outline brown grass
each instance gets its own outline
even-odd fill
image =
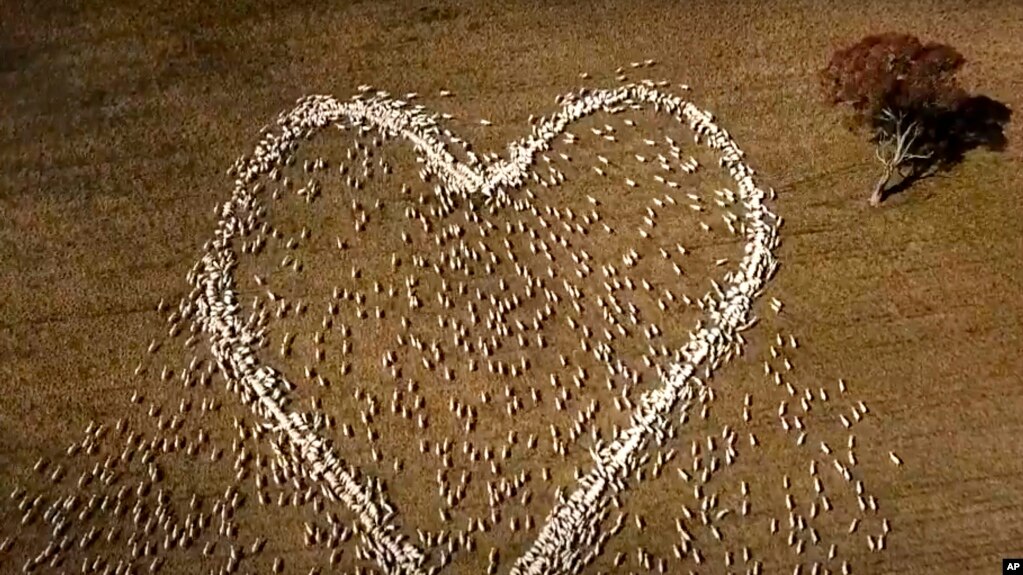
[[[875,556],[860,543],[846,555],[861,573],[992,572],[1002,557],[1019,555],[1021,535],[1018,394],[1023,307],[1020,257],[1021,176],[1017,121],[1006,153],[974,152],[951,173],[924,181],[873,211],[865,203],[874,169],[868,146],[842,130],[833,113],[819,104],[812,75],[834,47],[868,33],[895,29],[953,45],[967,57],[965,85],[1019,109],[1023,54],[1017,37],[1023,9],[1007,2],[867,2],[848,5],[814,0],[723,6],[720,2],[633,2],[361,2],[340,6],[318,3],[206,3],[7,5],[0,9],[0,390],[0,536],[15,531],[19,514],[10,512],[6,496],[15,484],[38,482],[30,467],[41,454],[56,459],[90,420],[113,421],[126,411],[131,372],[150,341],[168,327],[152,309],[162,296],[172,303],[187,292],[183,279],[214,227],[212,209],[230,190],[223,171],[237,155],[249,152],[260,128],[305,93],[331,93],[343,99],[361,82],[398,94],[418,90],[427,105],[465,119],[458,127],[479,151],[504,151],[505,142],[526,133],[526,116],[552,111],[554,96],[579,86],[579,72],[593,73],[589,85],[613,85],[613,70],[633,60],[658,59],[651,75],[694,86],[693,101],[714,112],[747,153],[764,182],[778,190],[777,210],[785,219],[780,272],[769,293],[787,303],[778,328],[800,335],[802,344],[791,356],[806,384],[844,379],[872,407],[873,422],[859,438],[876,452],[862,472],[894,526],[887,553]],[[249,506],[251,533],[280,528],[290,534],[273,544],[299,547],[304,510],[272,518]],[[804,463],[791,449],[769,448],[740,472],[776,476]],[[174,473],[183,490],[219,492],[229,470],[199,466]],[[732,365],[715,379],[724,395],[757,372],[765,349],[750,348],[748,366]],[[231,415],[244,416],[214,379],[212,390],[224,397],[223,436],[229,443]],[[672,503],[649,490],[635,497],[639,510]],[[633,535],[614,544],[657,546],[660,540]],[[151,400],[177,403],[176,391],[157,387]],[[889,448],[907,463],[897,471],[886,462]],[[0,556],[0,570],[21,569],[21,562]],[[433,97],[441,87],[455,91],[455,101]],[[494,121],[494,128],[469,127],[480,116]],[[197,572],[184,561],[169,566],[177,573]],[[180,347],[160,352],[180,363]],[[784,545],[767,563],[788,558]]]

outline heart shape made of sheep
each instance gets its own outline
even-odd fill
[[[707,295],[704,319],[676,356],[681,359],[664,369],[661,385],[644,394],[632,414],[629,425],[617,439],[593,451],[594,469],[582,478],[568,498],[554,507],[531,548],[516,561],[512,573],[564,573],[577,568],[584,552],[600,541],[597,525],[611,489],[621,489],[647,439],[662,429],[673,407],[700,392],[697,367],[709,370],[741,351],[740,331],[750,324],[752,303],[776,266],[771,250],[776,242],[775,218],[762,203],[764,194],[752,180],[753,173],[740,161],[741,153],[725,132],[714,125],[711,116],[682,99],[643,85],[630,85],[612,90],[594,90],[566,100],[560,111],[538,122],[530,137],[509,146],[507,159],[482,167],[457,160],[440,142],[440,131],[433,118],[384,96],[341,103],[327,96],[305,97],[291,113],[280,116],[281,135],[267,135],[250,158],[243,158],[234,167],[239,176],[232,198],[221,207],[222,217],[210,249],[190,275],[198,292],[197,319],[210,340],[212,352],[225,376],[236,385],[244,401],[296,450],[302,470],[360,518],[364,545],[385,573],[423,573],[424,552],[396,533],[394,510],[371,486],[351,473],[331,443],[319,433],[320,421],[292,411],[287,399],[294,386],[283,373],[260,360],[256,350],[262,334],[240,316],[235,275],[238,259],[233,247],[235,238],[252,231],[257,218],[242,216],[259,212],[257,188],[248,187],[257,176],[272,172],[296,148],[300,138],[310,138],[318,130],[341,121],[371,128],[411,143],[423,164],[423,175],[440,180],[441,211],[453,197],[473,201],[496,211],[514,208],[513,192],[528,183],[535,160],[572,124],[598,111],[613,111],[625,105],[643,103],[688,125],[723,153],[721,163],[737,183],[739,200],[744,204],[745,255],[736,269],[728,273],[724,285]]]

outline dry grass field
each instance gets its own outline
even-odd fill
[[[239,481],[230,456],[236,421],[253,419],[216,373],[208,387],[160,383],[161,363],[179,370],[209,347],[182,348],[187,331],[149,356],[146,346],[167,336],[167,314],[155,311],[161,299],[172,307],[192,289],[185,279],[212,235],[233,181],[224,172],[240,155],[250,154],[263,129],[307,94],[329,94],[346,101],[361,83],[398,95],[415,91],[426,108],[455,116],[444,123],[482,152],[500,152],[530,131],[527,119],[556,111],[555,96],[583,87],[616,87],[614,71],[693,87],[680,95],[711,112],[742,147],[761,184],[778,192],[770,208],[785,219],[777,256],[782,265],[765,294],[785,302],[780,315],[761,302],[747,352],[714,374],[715,412],[711,422],[694,409],[671,446],[680,453],[660,480],[644,483],[627,496],[628,526],[586,572],[644,572],[636,547],[669,559],[669,573],[744,573],[750,566],[721,560],[748,545],[769,574],[824,560],[828,548],[810,544],[802,556],[767,528],[770,516],[786,519],[783,479],[813,492],[806,467],[820,450],[795,447],[773,413],[786,390],[766,383],[762,363],[790,361],[796,385],[841,397],[834,382],[848,381],[850,405],[870,405],[856,436],[861,448],[857,474],[891,526],[883,552],[868,550],[865,531],[846,533],[857,495],[835,482],[836,514],[820,516],[823,541],[837,543],[854,573],[993,573],[1004,557],[1023,556],[1023,394],[1023,225],[1023,173],[1019,121],[1009,125],[1006,151],[972,150],[962,163],[870,209],[866,201],[877,171],[869,145],[842,129],[835,112],[820,104],[814,75],[835,48],[874,31],[902,31],[953,45],[967,57],[963,85],[1018,110],[1023,102],[1023,3],[930,1],[602,2],[292,2],[0,2],[0,539],[12,536],[13,548],[0,554],[0,573],[15,573],[50,541],[41,517],[22,528],[23,513],[8,495],[19,486],[43,497],[39,513],[92,467],[124,449],[114,423],[122,418],[145,439],[158,438],[183,401],[195,401],[178,436],[210,435],[198,458],[173,449],[159,459],[172,514],[184,521],[192,493],[213,502],[232,484],[249,494],[233,518],[241,531],[204,558],[201,545],[169,550],[162,573],[206,573],[224,566],[230,546],[267,538],[267,552],[243,559],[239,572],[270,573],[273,557],[284,557],[288,573],[329,572],[329,546],[302,541],[309,525],[329,526],[313,505],[276,505],[296,492],[275,486],[269,506],[258,503],[250,476]],[[405,532],[445,528],[437,514],[436,457],[418,450],[421,436],[437,444],[462,432],[448,400],[472,403],[482,390],[503,397],[504,380],[483,375],[449,382],[411,360],[402,379],[415,378],[433,421],[424,431],[390,411],[393,388],[378,359],[397,334],[370,319],[328,342],[323,373],[338,373],[344,360],[333,351],[353,344],[356,364],[350,378],[321,393],[324,412],[356,425],[360,409],[349,393],[356,386],[378,398],[380,449],[406,462],[402,470],[374,460],[362,427],[338,449],[351,463],[386,482],[386,491],[402,512]],[[398,182],[415,180],[414,155],[392,141],[378,153],[397,173],[363,190],[370,230],[354,247],[380,261],[336,252],[333,231],[318,237],[315,230],[351,227],[348,198],[272,203],[269,219],[292,235],[305,225],[314,231],[302,277],[282,280],[276,290],[309,303],[310,313],[273,328],[266,358],[274,359],[284,330],[312,336],[332,292],[359,265],[368,271],[350,288],[369,295],[365,310],[391,305],[371,284],[374,276],[403,289],[401,274],[388,275],[387,253],[406,249],[394,240],[403,217]],[[585,448],[562,458],[551,453],[548,425],[563,415],[519,390],[530,410],[520,418],[482,419],[472,440],[499,449],[508,430],[541,438],[535,461],[519,450],[505,462],[509,474],[530,472],[533,501],[507,507],[498,528],[478,534],[476,554],[459,555],[446,573],[485,573],[489,547],[499,547],[504,573],[538,531],[505,530],[508,518],[528,511],[541,524],[558,488],[573,485],[572,469],[588,462]],[[764,441],[722,472],[721,507],[739,508],[739,482],[748,482],[756,496],[750,517],[729,516],[723,542],[701,532],[702,564],[672,558],[677,510],[698,500],[672,469],[690,464],[690,443],[720,432],[722,423]],[[586,211],[585,192],[600,197],[614,226],[634,227],[647,204],[620,202],[584,167],[604,148],[589,131],[613,120],[596,116],[577,129],[590,149],[555,148],[575,156],[569,185],[537,200]],[[705,239],[685,209],[658,229],[696,245],[692,269],[714,269],[714,260],[742,255],[735,239]],[[238,266],[243,308],[260,292],[249,277],[273,271],[287,249],[279,246]],[[564,327],[550,331],[551,350],[530,352],[527,379],[558,371],[558,346],[575,345]],[[848,435],[829,408],[817,407],[805,416],[815,439],[842,448]],[[121,534],[107,535],[74,557],[130,558],[128,515]],[[330,130],[303,148],[302,158],[341,156],[346,135]],[[664,319],[668,347],[680,347],[699,314],[679,312]],[[499,475],[480,463],[476,491],[461,511],[489,516],[482,483]],[[301,340],[282,369],[299,381],[316,347]],[[71,457],[66,452],[92,422],[107,425],[106,437]],[[628,421],[605,394],[598,424],[605,434]],[[433,319],[443,307],[427,301],[422,340],[451,338]],[[133,462],[111,481],[134,490],[147,467]],[[691,184],[707,193],[720,186],[710,158]],[[469,285],[493,291],[500,277],[477,266]],[[798,336],[799,345],[772,359],[774,333]],[[350,573],[370,566],[356,558],[352,541],[337,567]],[[669,128],[638,111],[638,127],[657,134]],[[695,272],[690,295],[696,300],[709,285],[706,272]],[[757,396],[749,426],[739,418],[746,392]],[[269,444],[242,438],[259,460],[270,455]],[[591,239],[597,259],[623,246]],[[68,467],[63,487],[52,485],[49,474],[59,464]],[[35,572],[83,572],[80,560]],[[329,502],[326,511],[350,523],[353,514]],[[668,271],[650,268],[651,282],[673,282]],[[98,510],[82,524],[102,526],[109,512]],[[298,393],[306,406],[318,388],[306,383]],[[200,416],[200,405],[214,398],[221,408]],[[590,400],[584,389],[570,404],[582,410]],[[627,64],[650,58],[657,65],[633,71]],[[620,349],[637,361],[646,345]],[[32,470],[41,456],[51,462],[42,474]],[[145,414],[150,403],[164,406],[157,418]],[[623,141],[631,157],[643,143]],[[462,441],[450,450],[463,460]],[[132,375],[141,359],[149,371]],[[211,463],[217,445],[227,453]]]

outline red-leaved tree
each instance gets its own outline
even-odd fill
[[[883,199],[887,186],[896,172],[906,181],[949,163],[971,145],[991,145],[990,141],[977,137],[979,127],[989,127],[1001,137],[1001,128],[1011,113],[1005,106],[986,98],[972,98],[959,86],[956,75],[966,60],[952,47],[936,43],[922,44],[915,36],[893,33],[867,36],[852,46],[836,51],[828,64],[819,74],[824,94],[830,103],[851,107],[850,127],[865,129],[875,147],[875,154],[883,168],[869,201],[876,206]],[[982,102],[992,106],[978,115],[976,107]],[[975,117],[965,122],[964,113]]]

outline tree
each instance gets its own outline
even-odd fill
[[[836,51],[819,76],[824,95],[832,105],[848,105],[852,112],[847,119],[849,127],[865,129],[875,147],[875,156],[882,166],[882,173],[875,186],[869,202],[875,206],[880,203],[893,176],[898,173],[904,186],[960,159],[965,150],[981,145],[996,147],[1005,145],[1003,127],[1011,114],[1007,107],[986,97],[971,97],[959,85],[956,75],[965,62],[964,57],[952,47],[935,43],[922,44],[914,35],[886,33],[866,37],[852,46]]]

